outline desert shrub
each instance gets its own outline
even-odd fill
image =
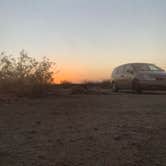
[[[85,81],[81,83],[81,85],[87,88],[96,87],[99,85],[99,82],[95,81]]]
[[[101,88],[107,89],[111,88],[111,84],[110,80],[104,80],[99,83]]]
[[[75,85],[77,86],[73,86],[71,89],[71,94],[88,94],[89,90],[89,88],[88,90],[85,86],[81,85]]]
[[[73,85],[73,83],[65,80],[63,81],[61,81],[60,86],[63,88],[67,89],[72,87]]]
[[[26,51],[21,51],[19,56],[15,57],[11,55],[9,56],[4,53],[1,53],[0,60],[0,92],[3,93],[14,93],[21,96],[28,95],[37,96],[42,94],[48,85],[52,84],[53,79],[53,75],[54,73],[52,69],[55,64],[48,59],[44,58],[40,61],[27,55],[28,54],[24,52]]]
[[[88,87],[82,84],[78,85],[76,85],[71,88],[71,94],[74,95],[84,94],[89,95],[103,95],[108,94],[108,90],[107,92],[102,90],[101,88],[96,86],[94,87]]]
[[[81,84],[84,86],[88,88],[96,88],[94,87],[98,88],[102,88],[107,89],[111,88],[111,84],[110,80],[104,80],[102,81],[85,81]]]

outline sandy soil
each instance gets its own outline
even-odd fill
[[[120,94],[98,95],[75,95],[53,96],[37,99],[24,99],[4,102],[0,100],[0,166],[166,166],[166,94],[149,94],[139,95],[127,93],[118,93]]]

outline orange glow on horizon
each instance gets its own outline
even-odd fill
[[[64,81],[70,81],[68,82],[78,83],[82,81],[81,76],[81,74],[80,69],[62,68],[64,69],[60,69],[62,70],[56,74],[55,74],[54,78],[54,82],[58,84],[59,84]]]
[[[77,75],[74,75],[74,73],[68,72],[60,72],[62,73],[57,73],[54,77],[54,82],[58,84],[59,84],[64,81],[67,81],[75,83],[82,81],[78,79],[80,78],[77,78]]]
[[[59,73],[55,74],[54,78],[54,82],[58,84],[59,84],[64,81],[66,81],[74,83],[78,83],[86,81],[98,81],[108,79],[110,79],[110,75],[112,71],[108,70],[103,71],[101,70],[102,71],[88,70],[84,70],[79,68],[71,69],[66,68],[62,70]]]

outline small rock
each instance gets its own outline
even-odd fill
[[[116,139],[117,141],[121,139],[122,138],[118,135],[117,135],[113,137],[115,141]]]
[[[93,129],[96,131],[100,130],[96,127]]]
[[[36,121],[36,124],[40,125],[41,123],[41,121]]]

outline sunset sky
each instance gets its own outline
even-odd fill
[[[65,80],[76,82],[87,80],[94,80],[109,79],[112,69],[119,64],[131,62],[149,62],[154,63],[166,69],[166,0],[0,0],[0,51],[6,51],[7,53],[18,54],[21,49],[25,49],[30,55],[39,58],[45,56],[57,62],[57,69],[61,71],[57,74],[56,81],[58,82]]]

